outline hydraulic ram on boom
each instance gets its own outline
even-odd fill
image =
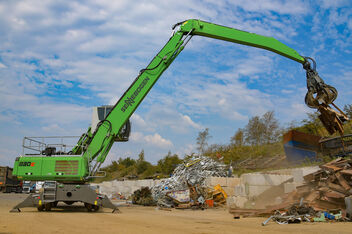
[[[338,113],[332,110],[329,106],[337,98],[337,91],[333,87],[326,85],[315,70],[315,62],[311,58],[307,58],[300,55],[293,49],[273,38],[259,35],[194,19],[191,19],[177,24],[173,26],[173,33],[170,39],[145,69],[142,69],[137,77],[126,91],[112,108],[105,118],[102,119],[97,126],[91,126],[93,130],[88,129],[87,133],[83,134],[76,146],[68,153],[59,156],[55,155],[55,150],[49,147],[45,149],[45,155],[50,157],[45,157],[41,155],[30,156],[24,155],[16,159],[14,168],[14,172],[20,179],[27,180],[50,180],[62,183],[61,186],[65,186],[68,182],[72,185],[72,183],[81,184],[96,176],[102,163],[104,162],[112,146],[115,141],[127,141],[130,130],[130,126],[129,119],[139,105],[162,74],[185,47],[189,41],[194,36],[200,36],[207,37],[268,50],[288,58],[302,64],[307,73],[307,84],[308,92],[306,96],[306,102],[309,107],[315,108],[331,117],[323,124],[333,132],[337,130],[342,133],[342,121],[346,119],[343,113]],[[76,200],[91,204],[90,202],[80,198]],[[27,162],[34,166],[22,166]],[[313,61],[314,66],[311,66],[309,60]]]

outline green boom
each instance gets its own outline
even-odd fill
[[[20,179],[29,180],[43,180],[72,181],[81,182],[87,180],[91,174],[103,163],[120,131],[123,126],[139,105],[162,74],[184,48],[191,37],[195,35],[207,37],[231,42],[264,49],[271,51],[303,64],[305,61],[304,57],[300,56],[296,51],[275,39],[235,29],[214,24],[198,20],[192,19],[175,25],[174,27],[179,26],[167,43],[153,59],[145,70],[144,68],[131,85],[118,101],[107,117],[101,123],[94,133],[86,139],[87,146],[81,156],[58,156],[60,157],[23,156],[16,159],[14,167],[14,172]],[[72,170],[61,174],[57,166],[58,162],[68,161],[70,163]],[[31,162],[31,166],[22,166],[27,162]],[[93,160],[95,163],[95,168],[91,167]]]

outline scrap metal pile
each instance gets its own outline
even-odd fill
[[[312,207],[308,205],[303,203],[303,198],[299,205],[293,205],[286,211],[280,211],[276,210],[273,215],[272,215],[266,220],[262,224],[264,227],[271,220],[279,224],[301,223],[302,222],[315,222],[338,221],[340,222],[349,220],[342,216],[341,210],[336,210],[335,212],[317,211]]]
[[[226,171],[226,167],[224,164],[217,162],[212,159],[208,157],[200,156],[193,156],[191,159],[176,167],[171,177],[163,181],[157,185],[152,188],[152,195],[158,206],[171,207],[175,207],[175,199],[172,197],[175,191],[186,191],[190,189],[196,190],[197,198],[191,196],[192,202],[199,204],[204,204],[207,194],[206,183],[205,181],[207,177],[215,176],[216,177],[224,177],[227,175]]]

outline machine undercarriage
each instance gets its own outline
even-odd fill
[[[16,205],[10,212],[21,212],[20,208],[29,207],[37,207],[38,211],[49,211],[54,208],[58,206],[58,202],[63,202],[68,205],[71,205],[76,202],[80,202],[84,204],[84,205],[88,211],[98,211],[102,207],[108,208],[112,209],[112,213],[119,211],[116,205],[113,204],[106,195],[99,194],[91,188],[89,184],[68,184],[60,183],[53,181],[46,181],[39,194],[31,194],[22,202]]]

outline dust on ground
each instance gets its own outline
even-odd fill
[[[8,213],[11,208],[27,196],[23,194],[4,194],[0,193],[0,233],[83,233],[87,234],[92,233],[141,233],[145,234],[152,233],[234,233],[285,233],[351,233],[352,227],[352,223],[309,223],[282,225],[274,223],[270,223],[266,226],[261,226],[261,223],[267,218],[249,218],[233,219],[233,216],[225,209],[191,210],[177,210],[173,209],[172,211],[156,210],[155,207],[120,207],[121,213],[111,213],[111,209],[104,209],[96,213],[88,213],[83,206],[65,207],[65,209],[59,209],[48,212],[38,212],[36,208],[24,208],[21,213]]]

